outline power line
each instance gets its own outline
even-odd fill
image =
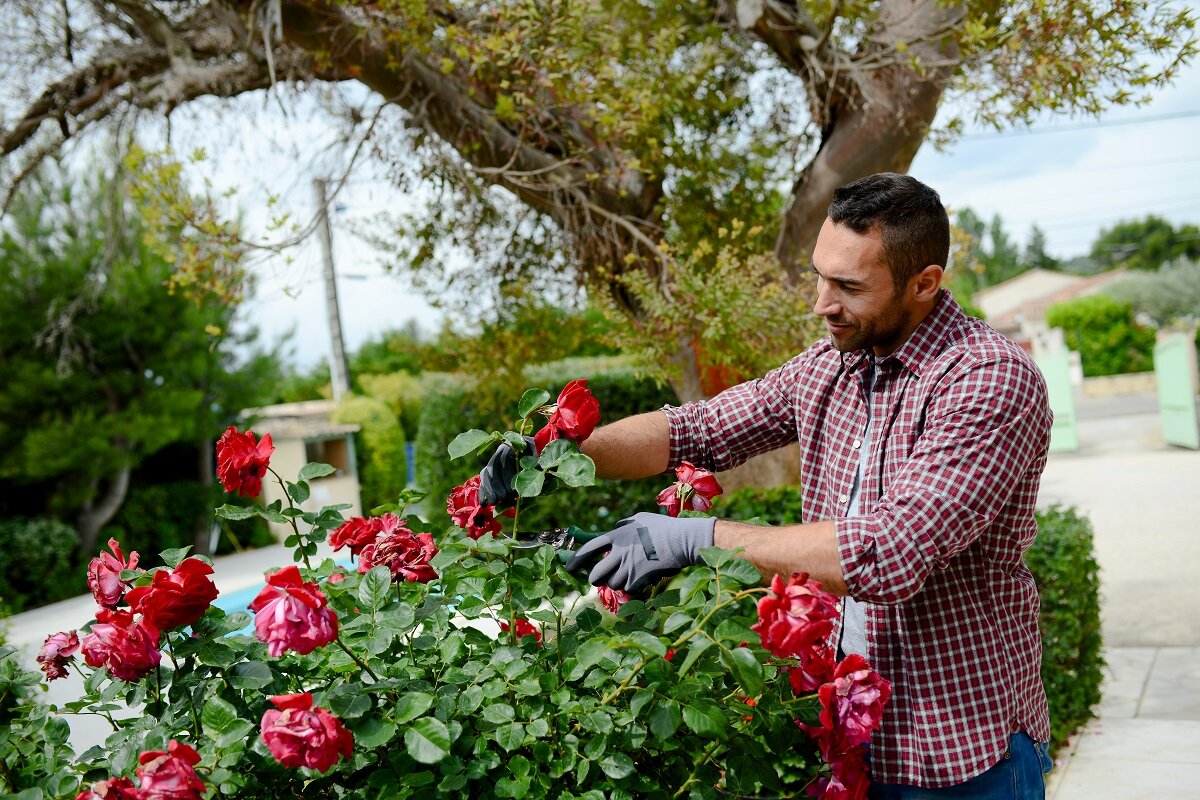
[[[973,133],[961,136],[959,140],[980,140],[1019,136],[1076,131],[1119,126],[1142,124],[1194,117],[1200,116],[1200,109],[1132,118],[1123,118],[1112,120],[1100,120],[1095,122],[1041,127],[1019,128],[1002,131]]]

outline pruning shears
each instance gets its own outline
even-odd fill
[[[534,549],[548,544],[553,547],[560,562],[565,564],[569,562],[578,548],[585,543],[599,536],[601,532],[586,531],[574,526],[563,528],[558,528],[537,532],[521,532],[517,534],[515,543],[511,546],[517,549]]]

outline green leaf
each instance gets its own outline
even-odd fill
[[[405,733],[405,741],[408,754],[419,763],[430,764],[439,762],[449,754],[451,739],[446,725],[436,718],[425,717],[416,721]]]
[[[237,710],[231,703],[218,696],[211,696],[205,704],[201,714],[201,721],[204,728],[210,730],[215,734],[219,734],[231,728],[238,720]]]
[[[451,459],[456,459],[473,452],[492,440],[491,434],[478,429],[472,429],[458,435],[447,447],[447,451]]]
[[[396,705],[395,712],[395,721],[399,724],[404,724],[424,714],[433,704],[434,699],[432,695],[424,692],[415,691],[407,693],[400,698]]]
[[[580,669],[588,669],[604,658],[611,646],[608,639],[593,639],[587,641],[579,647],[575,654]]]
[[[165,550],[160,553],[160,557],[165,565],[173,569],[186,558],[191,545],[183,547]]]
[[[735,678],[745,694],[751,698],[757,697],[762,693],[764,686],[764,675],[762,665],[749,649],[740,647],[732,650],[722,648],[721,657],[722,661]]]
[[[650,715],[649,724],[651,732],[658,738],[664,740],[669,740],[673,737],[682,721],[681,710],[678,702],[667,699],[656,705]]]
[[[464,690],[459,696],[458,701],[459,711],[464,717],[472,714],[481,706],[483,699],[483,692],[481,687],[474,685]]]
[[[513,707],[506,703],[496,703],[486,706],[483,710],[482,716],[484,720],[494,724],[501,724],[513,721],[515,717],[515,711]]]
[[[723,548],[711,547],[701,548],[699,553],[705,564],[715,569],[718,569],[727,563],[734,557],[732,552]]]
[[[550,393],[542,389],[531,388],[525,391],[520,400],[518,406],[518,416],[521,418],[527,418],[539,408],[549,402],[551,397]]]
[[[390,741],[395,735],[398,727],[393,723],[387,720],[372,716],[364,719],[361,724],[357,725],[353,728],[355,740],[355,745],[370,749],[378,747]]]
[[[287,491],[293,502],[299,504],[304,503],[310,496],[310,488],[306,481],[302,480],[296,483],[286,483]]]
[[[249,661],[235,665],[229,678],[231,686],[241,689],[261,689],[269,685],[274,679],[270,668],[265,662]]]
[[[279,524],[287,524],[288,518],[279,511],[269,508],[259,509],[260,516],[270,522],[273,522]]]
[[[520,497],[535,497],[541,494],[545,478],[545,472],[535,468],[533,469],[525,469],[518,473],[514,483],[514,487]]]
[[[538,462],[544,469],[550,469],[559,465],[570,454],[577,452],[576,446],[569,439],[558,439],[550,441],[538,457]]]
[[[674,612],[668,617],[663,626],[663,634],[668,633],[681,627],[688,624],[692,623],[696,620],[693,615],[683,612]]]
[[[238,719],[227,729],[221,732],[215,737],[214,742],[218,747],[227,748],[239,742],[245,742],[249,734],[256,726],[248,720]]]
[[[374,566],[362,578],[358,592],[358,599],[361,604],[372,611],[378,611],[387,601],[392,582],[390,570],[384,566]]]
[[[335,473],[336,469],[332,466],[328,464],[316,462],[309,462],[302,467],[298,475],[298,480],[306,482],[313,479],[327,476]]]
[[[253,505],[245,506],[240,506],[225,504],[215,509],[215,514],[219,517],[230,520],[243,520],[251,518],[258,514],[258,507]]]
[[[744,558],[738,557],[730,560],[721,567],[719,571],[720,577],[732,579],[743,585],[756,585],[761,582],[762,578],[760,571]]]
[[[703,736],[715,736],[725,734],[726,720],[719,707],[708,703],[697,703],[692,705],[685,705],[682,710],[682,718],[687,727],[697,734]]]
[[[580,453],[572,453],[564,459],[554,470],[555,475],[567,485],[571,487],[583,487],[595,485],[595,465],[591,458]]]
[[[629,642],[639,649],[652,655],[662,657],[666,655],[667,649],[667,645],[658,637],[645,631],[633,631],[626,636],[625,640]]]
[[[521,747],[525,738],[525,732],[523,726],[514,722],[508,724],[502,725],[496,729],[494,733],[497,743],[507,751],[510,752]]]
[[[622,779],[632,774],[634,767],[634,763],[630,756],[624,753],[617,752],[607,755],[600,763],[601,770],[612,779]]]
[[[679,676],[681,677],[687,673],[697,660],[713,643],[711,639],[698,637],[693,639],[688,647],[686,655],[679,667]]]

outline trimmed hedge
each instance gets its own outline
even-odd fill
[[[407,462],[405,448],[405,432],[398,417],[384,400],[373,397],[351,395],[340,402],[333,415],[333,422],[358,425],[360,429],[355,438],[356,453],[362,508],[367,511],[382,504],[395,502],[399,487],[404,487],[407,481]]]
[[[1093,549],[1093,532],[1090,522],[1073,509],[1056,507],[1036,512],[1039,534],[1024,558],[1035,578],[1041,599],[1040,627],[1043,647],[1042,676],[1048,698],[1054,748],[1059,747],[1094,716],[1092,708],[1100,702],[1104,663],[1102,655],[1098,568]],[[713,512],[730,519],[757,519],[774,525],[800,522],[801,490],[797,485],[769,489],[745,488],[715,499]]]
[[[65,599],[88,591],[85,572],[77,556],[78,536],[74,528],[53,518],[13,518],[0,522],[0,602],[8,612],[15,613],[31,608]]]
[[[487,461],[468,458],[450,461],[445,448],[453,438],[466,429],[503,430],[511,425],[507,416],[515,412],[516,398],[511,398],[511,407],[498,411],[484,406],[478,393],[460,378],[443,374],[426,374],[421,420],[415,446],[416,485],[430,494],[422,507],[424,517],[439,524],[450,525],[444,502],[454,487],[478,473]],[[639,377],[618,358],[573,359],[529,369],[529,385],[545,388],[555,396],[568,381],[579,378],[589,379],[589,388],[600,402],[603,423],[679,402],[671,389]],[[656,494],[670,482],[662,476],[638,481],[600,481],[586,492],[564,492],[539,498],[529,509],[522,509],[522,529],[543,529],[573,524],[585,529],[603,530],[622,517],[643,510],[654,510]]]
[[[1037,513],[1039,535],[1024,557],[1038,585],[1041,602],[1040,625],[1043,645],[1042,676],[1048,696],[1054,747],[1062,746],[1069,736],[1094,717],[1093,708],[1101,700],[1101,685],[1105,663],[1101,651],[1102,646],[1099,595],[1099,569],[1094,554],[1092,525],[1073,508],[1055,507]]]

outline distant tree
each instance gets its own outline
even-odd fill
[[[1029,235],[1021,260],[1021,266],[1025,269],[1058,269],[1062,265],[1059,261],[1047,253],[1046,248],[1047,241],[1045,232],[1035,223],[1031,227]]]
[[[1167,262],[1181,257],[1194,259],[1200,256],[1200,227],[1193,224],[1182,224],[1177,228],[1164,218],[1149,214],[1145,219],[1138,221],[1122,221],[1110,228],[1102,229],[1091,250],[1091,258],[1104,269],[1120,267],[1132,270],[1154,270]]]
[[[247,341],[230,333],[237,305],[213,299],[199,300],[168,290],[173,268],[170,252],[139,216],[129,197],[129,176],[120,169],[83,178],[46,169],[22,188],[0,232],[0,360],[5,366],[0,388],[0,483],[3,505],[20,504],[25,513],[56,515],[76,526],[84,553],[95,549],[97,533],[124,503],[132,470],[149,455],[174,442],[196,443],[201,458],[194,468],[197,480],[212,483],[212,439],[271,380],[272,360],[257,353],[250,368],[234,354]],[[197,522],[196,543],[201,552],[207,548],[207,526]]]
[[[1180,259],[1163,264],[1156,272],[1137,272],[1111,288],[1112,294],[1122,300],[1129,302],[1137,314],[1144,315],[1160,327],[1175,324],[1193,324],[1200,321],[1200,260]]]

